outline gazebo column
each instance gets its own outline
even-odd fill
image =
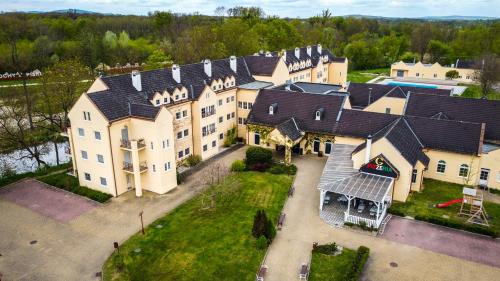
[[[351,201],[354,197],[346,195],[347,199],[348,199],[347,214],[348,215],[350,215],[350,209]]]
[[[323,206],[324,199],[327,191],[322,189],[320,192],[320,204],[319,209],[322,210]]]
[[[374,202],[377,207],[376,220],[376,225],[377,223],[376,227],[378,228],[379,216],[380,207],[381,203],[377,202]]]

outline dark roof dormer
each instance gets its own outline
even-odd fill
[[[274,115],[277,111],[278,104],[276,103],[272,103],[269,107],[269,115]]]
[[[320,109],[316,110],[315,115],[315,120],[319,120],[318,121],[323,119],[324,115],[324,108],[318,108]]]

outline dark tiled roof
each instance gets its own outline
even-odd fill
[[[263,124],[272,126],[276,126],[288,120],[293,117],[301,130],[307,132],[332,133],[335,122],[344,101],[345,95],[325,95],[285,91],[272,89],[262,89],[257,97],[248,118],[248,123]],[[315,120],[315,112],[321,108],[325,108],[322,120]],[[269,113],[269,108],[273,103],[277,103],[277,109],[272,116]]]
[[[405,118],[410,126],[420,139],[426,148],[449,151],[468,154],[476,154],[479,152],[481,145],[481,129],[482,125],[478,123],[475,123],[459,121],[433,119],[421,117],[405,116]]]
[[[291,91],[302,92],[314,93],[321,94],[331,92],[337,93],[338,94],[341,87],[340,85],[328,84],[313,83],[305,82],[297,82],[295,83],[278,85],[272,89],[282,90],[286,90],[288,86],[289,87]]]
[[[334,127],[333,133],[337,135],[352,137],[363,138],[367,138],[370,134],[372,135],[386,126],[399,117],[394,115],[356,110],[343,109],[340,118],[339,122],[336,123]]]
[[[477,69],[479,68],[478,63],[477,61],[471,60],[462,60],[458,59],[455,64],[455,67],[461,69]]]
[[[139,93],[133,86],[130,74],[102,77],[102,81],[108,86],[109,90],[87,94],[90,98],[103,113],[110,122],[128,116],[136,116],[147,118],[154,118],[159,108],[151,104],[150,100],[156,92],[160,92],[167,91],[171,92],[176,88],[185,87],[188,91],[188,99],[197,99],[206,86],[216,79],[224,79],[231,76],[235,76],[237,86],[255,81],[252,76],[243,58],[237,58],[237,68],[235,73],[230,66],[229,59],[224,59],[212,61],[212,77],[208,77],[205,73],[203,63],[199,63],[180,66],[181,84],[177,83],[173,78],[171,69],[160,69],[140,72],[142,89]],[[133,105],[131,110],[129,110],[129,103]]]
[[[418,95],[411,95],[406,108],[406,115],[426,117],[439,116],[445,115],[448,119],[452,120],[465,121],[477,123],[486,123],[485,132],[485,140],[496,141],[500,141],[500,101],[487,100],[466,98],[450,97],[436,95],[420,94]]]
[[[354,83],[350,82],[348,87],[347,92],[349,92],[351,105],[354,107],[358,107],[363,108],[385,96],[389,97],[402,98],[406,98],[408,92],[411,92],[412,94],[419,93],[426,93],[430,94],[450,96],[451,90],[440,89],[424,88],[417,87],[399,86],[369,83]],[[370,87],[371,89],[371,95],[370,92]]]
[[[424,147],[419,139],[405,119],[400,117],[373,135],[373,144],[382,138],[386,138],[401,154],[413,167],[419,160],[426,166],[429,164],[429,158],[421,151]],[[366,147],[366,143],[363,143],[356,148],[353,152],[354,153],[359,151]]]
[[[294,118],[293,117],[288,120],[278,125],[277,128],[282,134],[287,136],[288,137],[293,141],[295,141],[299,139],[303,136],[303,134]]]
[[[271,76],[279,63],[280,57],[274,56],[268,57],[270,56],[251,55],[253,56],[249,56],[243,57],[252,75],[265,76]]]

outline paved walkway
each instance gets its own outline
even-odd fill
[[[286,204],[284,210],[287,216],[283,230],[279,232],[269,251],[266,261],[269,268],[267,281],[287,281],[298,280],[299,267],[301,263],[309,260],[313,242],[325,243],[336,242],[340,245],[355,249],[362,244],[371,248],[371,254],[362,280],[420,280],[424,281],[443,280],[475,280],[496,280],[500,274],[500,269],[434,252],[417,247],[348,230],[335,228],[327,224],[319,218],[319,192],[316,188],[326,159],[315,156],[302,156],[293,158],[294,163],[299,167],[295,183],[296,189],[294,197],[289,199]],[[397,263],[397,267],[390,267],[391,262]]]
[[[188,178],[186,182],[172,192],[159,196],[145,191],[143,198],[136,198],[133,192],[129,192],[117,198],[112,199],[112,202],[98,206],[80,215],[67,223],[63,223],[7,200],[0,199],[0,277],[3,273],[2,280],[29,280],[46,281],[61,280],[66,281],[79,280],[99,280],[94,274],[101,271],[101,266],[113,250],[113,242],[117,241],[121,243],[140,230],[139,212],[144,210],[144,220],[147,225],[194,196],[199,189],[197,174],[205,172],[206,167]],[[243,159],[245,148],[241,148],[224,156],[216,161],[229,165],[236,159]],[[29,243],[34,240],[38,241],[34,244]]]

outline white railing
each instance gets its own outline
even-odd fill
[[[344,221],[347,222],[355,224],[359,224],[362,220],[363,221],[365,222],[367,226],[372,227],[378,227],[377,221],[372,219],[368,219],[366,218],[353,215],[349,215],[346,210],[346,212],[344,214]]]
[[[377,222],[376,227],[378,228],[382,222],[384,218],[386,215],[387,211],[387,207],[385,206],[383,209],[382,213],[380,214],[378,219]]]

